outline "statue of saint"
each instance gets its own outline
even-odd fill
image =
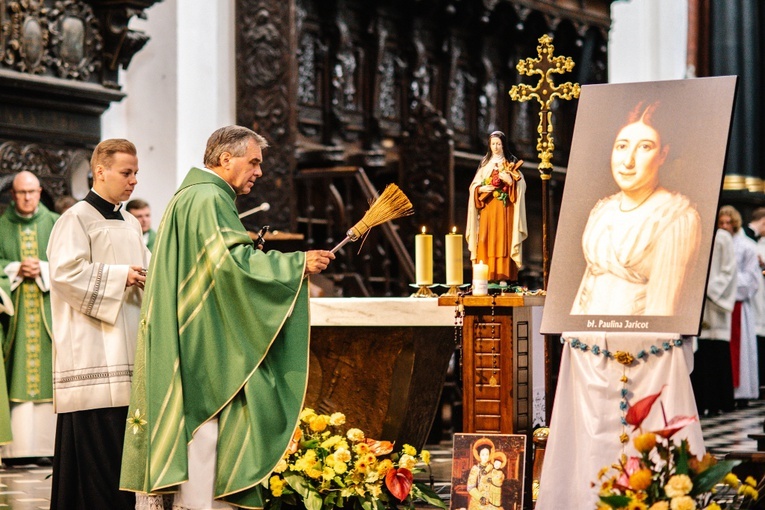
[[[482,160],[470,187],[466,233],[466,237],[473,264],[481,261],[489,266],[489,280],[496,282],[504,281],[513,282],[518,281],[518,271],[522,266],[522,243],[528,235],[526,219],[525,198],[526,184],[520,169],[523,162],[510,153],[504,133],[497,131],[490,133],[488,151]]]

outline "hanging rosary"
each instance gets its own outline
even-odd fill
[[[626,444],[629,440],[629,436],[627,433],[627,426],[626,415],[629,408],[629,403],[627,399],[629,392],[628,387],[629,379],[627,375],[629,368],[634,365],[636,360],[641,360],[646,361],[650,355],[656,355],[670,350],[674,347],[681,347],[683,344],[683,339],[677,339],[664,341],[659,345],[653,345],[647,350],[641,350],[634,354],[624,351],[620,351],[612,352],[597,345],[590,346],[576,338],[569,338],[561,337],[561,343],[564,344],[568,343],[572,349],[577,349],[583,352],[590,352],[596,356],[602,356],[607,359],[616,361],[622,365],[623,371],[620,381],[622,383],[620,405],[622,432],[619,437],[622,445]]]
[[[464,292],[458,292],[455,302],[454,329],[454,342],[459,364],[458,379],[461,383],[462,379],[463,359],[463,341],[462,343],[463,335],[463,327],[465,311],[464,310],[464,306],[462,299],[465,294]]]

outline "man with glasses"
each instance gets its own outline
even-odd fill
[[[46,251],[51,231],[59,215],[46,208],[40,201],[42,188],[37,177],[32,172],[22,171],[15,176],[12,186],[12,202],[0,219],[0,265],[9,279],[15,314],[9,317],[3,349],[11,413],[12,442],[1,449],[0,453],[7,464],[18,464],[30,462],[50,465],[49,457],[53,456],[56,420],[52,405],[52,351],[51,314],[49,294],[50,284]]]

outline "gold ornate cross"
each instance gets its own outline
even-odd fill
[[[554,148],[551,104],[556,97],[567,100],[579,97],[580,87],[578,83],[566,82],[556,87],[552,79],[552,73],[562,74],[573,69],[574,63],[571,57],[553,56],[554,49],[551,37],[546,34],[537,40],[541,43],[537,46],[538,58],[529,58],[519,61],[516,68],[521,75],[532,76],[536,74],[540,75],[539,81],[534,87],[524,84],[514,85],[509,92],[512,100],[522,102],[535,99],[541,104],[537,149],[540,162],[538,167],[543,180],[549,180],[552,172],[551,160]]]

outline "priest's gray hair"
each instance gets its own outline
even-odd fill
[[[233,125],[221,128],[212,133],[207,142],[203,163],[208,168],[216,167],[220,165],[220,158],[223,153],[227,152],[236,157],[240,157],[244,155],[246,151],[247,145],[251,139],[262,149],[268,148],[268,142],[264,137],[245,127]]]

